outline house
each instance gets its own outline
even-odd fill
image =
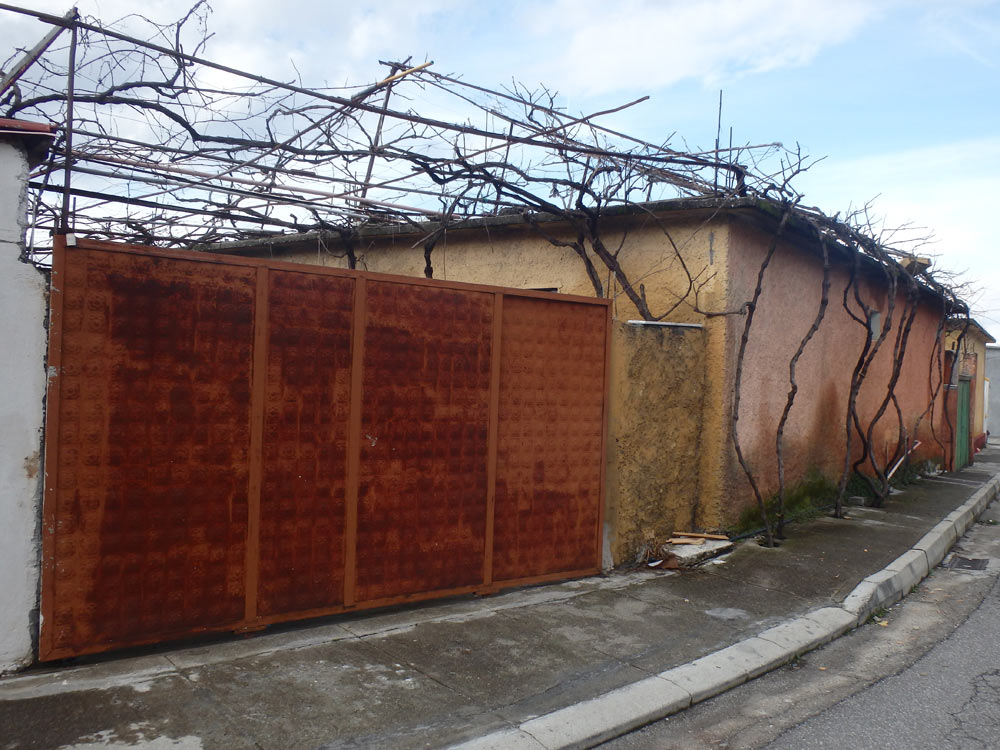
[[[558,506],[532,531],[548,540],[572,536],[558,521],[577,525],[576,536],[594,539],[603,533],[603,565],[629,563],[676,530],[723,529],[752,503],[817,471],[835,480],[854,465],[882,476],[904,456],[947,463],[952,447],[945,435],[943,329],[963,306],[929,281],[890,260],[860,252],[809,219],[809,215],[761,198],[686,199],[606,210],[598,226],[582,239],[570,217],[506,213],[457,225],[380,226],[355,232],[277,236],[205,249],[224,252],[234,261],[150,248],[115,249],[114,245],[64,236],[76,246],[73,275],[62,276],[53,298],[73,295],[59,319],[59,337],[76,336],[70,349],[83,358],[64,368],[57,362],[50,383],[64,382],[67,429],[48,430],[54,456],[40,457],[41,403],[44,386],[44,287],[38,272],[21,263],[10,278],[24,278],[5,289],[4,303],[25,325],[8,334],[12,383],[17,382],[17,397],[7,401],[8,422],[25,428],[19,432],[22,447],[6,454],[11,482],[1,503],[7,523],[3,527],[16,536],[3,546],[5,566],[27,572],[5,595],[3,669],[29,662],[36,652],[37,591],[41,575],[42,608],[59,606],[56,616],[44,615],[42,659],[144,643],[242,622],[266,622],[343,610],[344,605],[319,572],[317,603],[273,599],[274,592],[255,588],[266,608],[263,615],[244,616],[243,540],[250,537],[241,512],[223,519],[229,546],[198,550],[228,568],[214,578],[202,576],[206,595],[198,600],[215,619],[206,620],[195,610],[188,621],[146,623],[128,598],[135,590],[116,572],[122,559],[63,559],[51,551],[73,549],[71,535],[82,528],[79,546],[104,539],[102,529],[55,525],[68,541],[57,548],[52,540],[40,575],[38,543],[22,529],[38,528],[41,459],[50,478],[63,464],[69,479],[46,484],[46,492],[72,496],[76,485],[88,495],[67,511],[81,518],[104,506],[105,523],[119,523],[107,513],[143,512],[151,496],[178,474],[169,456],[156,449],[162,465],[130,465],[105,460],[102,448],[112,431],[119,436],[128,425],[157,423],[157,397],[139,395],[147,385],[128,375],[126,381],[140,390],[107,401],[110,420],[97,415],[83,430],[79,408],[87,408],[75,379],[91,377],[100,391],[128,369],[109,360],[124,356],[132,366],[158,355],[150,341],[165,330],[163,316],[149,313],[149,305],[176,305],[155,289],[173,294],[203,284],[214,303],[186,310],[174,306],[169,336],[181,337],[198,315],[234,315],[223,322],[225,347],[215,350],[233,359],[226,371],[239,387],[218,385],[231,402],[216,411],[232,422],[210,447],[243,453],[242,442],[248,438],[266,466],[260,441],[268,441],[266,397],[281,400],[294,372],[276,372],[258,323],[278,327],[296,316],[312,316],[310,325],[328,319],[303,299],[307,288],[316,301],[343,309],[331,318],[340,326],[358,306],[349,284],[400,285],[392,276],[350,276],[347,266],[397,277],[434,276],[421,288],[456,299],[486,292],[499,301],[504,288],[539,291],[516,292],[520,331],[527,331],[535,369],[524,379],[528,390],[544,385],[544,347],[562,349],[559,378],[574,382],[557,394],[560,409],[569,412],[589,396],[588,424],[601,426],[601,409],[607,410],[607,439],[591,428],[579,445],[597,451],[577,474],[588,473],[585,491],[591,500],[603,494],[604,505],[583,524]],[[478,580],[478,551],[461,567],[439,565],[431,573],[454,576],[456,569],[468,578],[448,586],[402,586],[402,572],[414,570],[375,544],[364,561],[394,566],[391,591],[364,589],[360,596],[362,606],[440,594],[496,590]],[[532,498],[532,487],[580,478],[544,476],[544,429],[523,433],[526,424],[539,424],[529,397],[518,402],[522,432],[512,432],[500,440],[520,453],[511,475],[520,483],[519,499]],[[407,314],[421,315],[427,334],[414,348],[403,337],[407,357],[434,354],[434,347],[463,330],[454,326],[471,319],[497,330],[487,311],[505,303],[476,301],[482,314],[457,317],[438,329],[430,311],[421,309],[421,294],[408,296]],[[366,394],[366,382],[395,388],[392,377],[366,381],[343,363],[361,355],[340,345],[328,361],[343,393]],[[504,367],[477,355],[479,417],[493,410],[502,425],[507,407],[484,397],[504,377]],[[594,308],[576,319],[601,328],[598,335],[581,338],[568,317],[550,315],[544,321],[531,311],[566,304]],[[498,584],[581,575],[593,562],[557,564],[549,573],[512,574],[495,579]],[[23,144],[39,136],[14,132],[11,159],[12,184],[19,192],[29,154]],[[390,441],[366,434],[367,491],[388,474],[372,462]],[[54,568],[84,579],[73,591],[91,591],[89,599],[54,593]],[[142,501],[124,501],[132,482],[111,482],[103,474],[87,484],[94,470],[113,476],[142,473]],[[308,336],[297,330],[275,342],[281,347],[305,341],[306,348],[296,356],[299,374],[312,367]],[[222,498],[248,494],[240,473],[225,474],[232,487],[219,484],[199,488]],[[443,508],[434,509],[434,523],[458,523],[464,541],[483,519],[476,512],[456,522]],[[12,226],[7,261],[12,267],[23,249],[21,208],[8,221]],[[156,373],[183,372],[197,379],[210,376],[195,368],[185,353],[191,344],[178,343],[179,360]],[[270,577],[285,575],[263,567],[286,556],[282,534],[258,538],[261,548],[279,543],[261,565]],[[194,407],[183,387],[161,387],[182,413]],[[469,420],[470,414],[449,404],[437,414],[453,427]],[[425,446],[427,441],[410,429],[404,416],[394,421],[397,437]],[[209,265],[240,291],[217,297],[221,282],[211,280]],[[249,433],[248,398],[262,416],[256,440]],[[344,342],[366,330],[364,316],[342,330]],[[177,531],[201,522],[189,515],[171,515]],[[282,578],[284,595],[302,591],[295,577]],[[268,302],[268,277],[288,286]],[[430,383],[403,383],[418,401]],[[415,488],[433,500],[436,489],[413,476]],[[395,298],[382,295],[381,314],[394,315]],[[581,362],[573,362],[570,340],[592,342],[580,348]],[[449,494],[446,470],[428,473]],[[184,447],[185,455],[217,461],[214,454]],[[223,585],[227,599],[211,598],[208,583]],[[396,500],[409,513],[415,505],[405,491]],[[250,397],[250,372],[265,373]],[[50,424],[64,424],[50,399]],[[523,508],[517,507],[508,529],[517,529]],[[324,553],[339,560],[339,546],[328,544]],[[449,450],[416,450],[430,459]],[[325,266],[321,281],[302,281]],[[482,461],[461,460],[478,474]],[[340,531],[330,525],[323,538],[338,538]],[[476,429],[477,442],[487,435],[487,423]],[[47,512],[59,514],[59,503],[46,502]],[[451,361],[470,365],[473,360],[458,354]],[[613,320],[605,353],[608,310]],[[512,361],[509,371],[516,376],[522,361]],[[386,453],[382,467],[400,462]],[[155,511],[184,511],[184,503]],[[321,290],[338,288],[338,301]],[[146,312],[131,314],[128,305],[139,305]],[[607,469],[599,466],[602,442]],[[320,451],[305,457],[320,462]],[[344,451],[339,437],[330,444]],[[531,335],[532,322],[543,330]]]
[[[852,225],[800,207],[788,181],[803,165],[800,154],[767,146],[689,154],[606,130],[590,117],[574,118],[532,91],[488,89],[393,62],[389,76],[350,95],[269,79],[189,54],[110,30],[111,52],[91,22],[79,53],[32,66],[59,32],[83,23],[70,13],[18,65],[15,109],[62,126],[65,155],[35,171],[32,231],[53,236],[49,282],[24,263],[24,188],[33,144],[52,140],[47,127],[7,122],[0,151],[3,204],[4,311],[19,325],[5,332],[5,471],[0,562],[12,575],[0,600],[0,668],[216,631],[253,630],[282,621],[591,574],[649,553],[673,531],[724,529],[747,509],[819,472],[834,482],[862,471],[886,494],[888,475],[906,459],[954,463],[956,411],[949,411],[943,331],[968,308],[930,275],[924,259],[901,256]],[[116,84],[137,98],[106,97],[104,70],[131,71],[152,52],[171,62],[159,80]],[[405,84],[435,88],[430,117],[389,104]],[[173,65],[191,66],[189,80],[241,75],[245,86],[176,89]],[[471,106],[452,122],[440,120],[439,92]],[[205,112],[241,112],[238,138]],[[137,109],[150,127],[124,134],[120,125]],[[479,93],[505,101],[499,114]]]
[[[790,488],[816,470],[835,482],[844,470],[847,453],[863,470],[885,473],[901,456],[947,463],[951,449],[944,438],[942,331],[946,317],[962,312],[963,306],[921,278],[919,266],[908,288],[891,261],[880,264],[819,233],[799,214],[786,221],[777,202],[750,197],[720,202],[707,197],[607,210],[600,239],[619,267],[601,267],[597,254],[565,217],[512,214],[473,220],[452,227],[363,228],[353,236],[315,232],[212,246],[212,251],[274,257],[298,263],[357,267],[372,271],[585,295],[601,292],[613,300],[605,565],[629,562],[651,542],[680,530],[725,528],[754,500],[747,469],[765,498],[779,489],[779,471]],[[790,389],[789,367],[794,358],[795,399],[782,426]],[[783,432],[780,469],[776,448],[779,426]],[[853,401],[857,418],[848,430],[848,407]],[[828,264],[824,294],[824,246]],[[747,470],[740,464],[735,435]],[[745,327],[752,306],[752,326]]]
[[[950,389],[954,392],[954,401],[949,403],[949,416],[954,412],[953,424],[955,452],[955,469],[973,462],[973,455],[986,445],[987,431],[986,421],[987,345],[997,342],[976,320],[960,318],[949,320],[946,335],[946,345],[951,376],[948,380]]]
[[[986,431],[992,442],[996,442],[1000,437],[1000,346],[992,344],[986,346],[986,361],[985,365],[986,373]]]

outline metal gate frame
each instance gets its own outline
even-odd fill
[[[78,239],[70,235],[54,237],[50,309],[45,448],[45,481],[42,527],[42,572],[39,659],[43,661],[180,638],[206,632],[257,630],[274,623],[469,593],[487,594],[509,587],[596,574],[600,569],[604,520],[611,318],[610,300],[600,299],[306,265],[272,260],[170,250]],[[59,646],[53,642],[55,595],[57,517],[56,492],[59,485],[59,452],[60,376],[63,358],[64,293],[66,254],[75,248],[254,269],[256,284],[254,311],[251,386],[248,511],[243,617],[235,622],[154,634],[108,643],[93,643],[80,647]],[[485,544],[481,579],[472,585],[409,593],[362,601],[356,600],[358,507],[365,338],[368,321],[366,287],[371,282],[389,282],[411,286],[486,293],[493,296],[487,441]],[[264,401],[267,375],[268,337],[268,274],[273,270],[347,278],[356,281],[353,307],[344,532],[344,581],[343,604],[268,615],[258,613],[258,587],[264,428]],[[504,301],[509,298],[526,298],[604,307],[604,348],[599,481],[592,563],[581,568],[499,579],[494,574],[494,548],[497,484],[498,436],[500,421],[501,355]]]

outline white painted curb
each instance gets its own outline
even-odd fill
[[[845,599],[842,605],[822,608],[787,621],[705,657],[587,700],[524,722],[513,727],[453,746],[453,750],[572,750],[588,748],[668,716],[721,693],[772,670],[862,624],[875,610],[900,600],[936,566],[1000,491],[1000,474],[995,475],[912,547],[882,570],[864,579]]]

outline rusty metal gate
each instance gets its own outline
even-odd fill
[[[600,568],[609,316],[607,301],[197,253],[168,251],[81,240],[68,249],[58,236],[53,260],[46,440],[40,659],[49,660],[219,630],[254,629],[280,621],[589,574]]]

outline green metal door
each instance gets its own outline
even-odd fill
[[[970,381],[960,380],[958,384],[958,389],[955,460],[954,469],[957,470],[969,464],[970,455],[969,434]]]

